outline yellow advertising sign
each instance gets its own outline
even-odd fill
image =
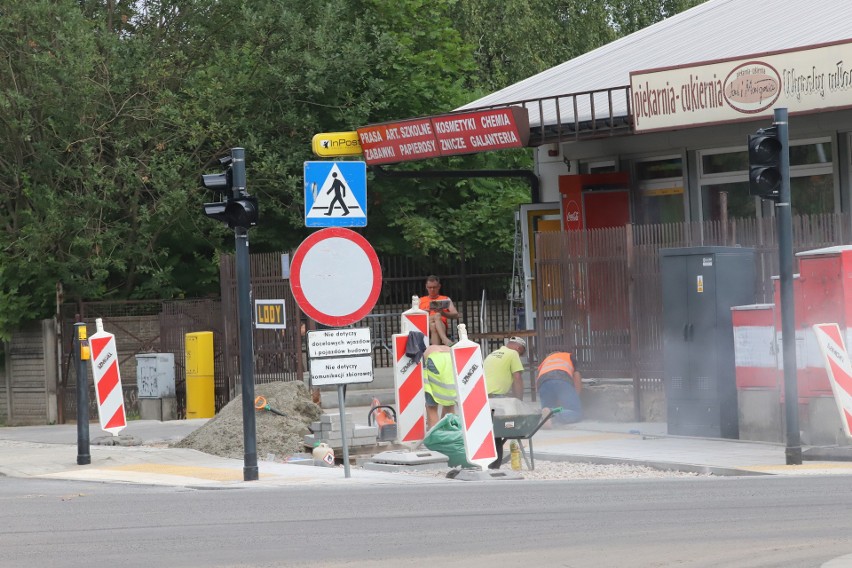
[[[349,132],[319,133],[314,136],[312,140],[312,149],[315,155],[322,157],[332,157],[360,155],[362,152],[357,132],[351,131]]]
[[[258,329],[286,329],[286,303],[284,299],[278,300],[255,300],[255,327]]]

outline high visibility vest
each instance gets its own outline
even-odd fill
[[[457,394],[452,367],[451,353],[438,351],[431,354],[426,360],[425,365],[424,392],[430,393],[435,401],[442,406],[451,406],[456,404]]]
[[[438,310],[430,310],[430,302],[434,300],[450,300],[449,296],[439,295],[434,298],[432,298],[427,295],[427,296],[420,297],[419,304],[419,309],[429,312],[430,316],[435,313],[438,313]],[[442,315],[441,318],[442,321],[446,326],[447,322],[447,318]]]
[[[564,371],[573,383],[578,393],[582,387],[581,383],[574,378],[575,367],[574,366],[571,353],[563,352],[556,352],[545,358],[539,365],[538,370],[536,383],[538,387],[542,376],[551,371]]]

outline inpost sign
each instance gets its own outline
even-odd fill
[[[357,131],[345,132],[321,133],[314,135],[312,142],[312,149],[315,155],[322,157],[332,157],[360,155],[362,152]]]

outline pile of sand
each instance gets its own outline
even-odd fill
[[[256,386],[254,395],[265,397],[270,407],[287,415],[282,416],[266,410],[255,411],[256,425],[256,446],[258,459],[266,459],[269,453],[278,459],[304,451],[303,436],[310,433],[308,426],[318,420],[323,410],[312,401],[310,392],[302,382],[275,382]],[[242,412],[242,396],[238,396],[224,407],[213,419],[173,446],[194,449],[210,454],[229,458],[244,459],[244,438]]]

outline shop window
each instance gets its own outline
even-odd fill
[[[750,218],[761,217],[773,208],[760,208],[758,198],[749,195],[747,150],[738,148],[708,150],[700,152],[699,184],[701,188],[702,216],[704,220],[720,220],[720,192],[728,192],[728,218]],[[792,210],[793,214],[807,214],[830,213],[835,211],[835,205],[832,160],[832,145],[830,139],[790,142],[790,163]]]
[[[702,154],[701,159],[702,174],[707,175],[718,174],[748,170],[748,153],[745,151],[737,151],[735,152],[728,152],[708,154]]]
[[[790,151],[790,167],[821,164],[831,164],[832,160],[832,151],[831,142],[826,141],[810,144],[791,144]]]
[[[581,161],[579,165],[580,174],[596,174],[616,172],[616,162],[613,160],[600,160],[596,161]]]
[[[797,215],[826,213],[834,211],[834,199],[833,176],[829,174],[791,177],[792,214]]]
[[[684,188],[676,188],[652,189],[641,192],[640,205],[640,222],[644,224],[677,223],[684,221],[684,211],[683,198]]]
[[[720,221],[721,215],[721,192],[727,192],[727,210],[729,218],[754,218],[756,214],[756,199],[749,194],[749,181],[739,182],[702,185],[702,208],[704,220]]]
[[[670,223],[678,223],[685,221],[683,169],[682,160],[679,156],[642,160],[635,162],[635,169],[639,192],[639,198],[637,204],[637,217],[640,223],[647,224]]]
[[[678,157],[667,158],[638,161],[636,164],[636,174],[639,181],[645,181],[676,178],[683,178],[682,158]]]

